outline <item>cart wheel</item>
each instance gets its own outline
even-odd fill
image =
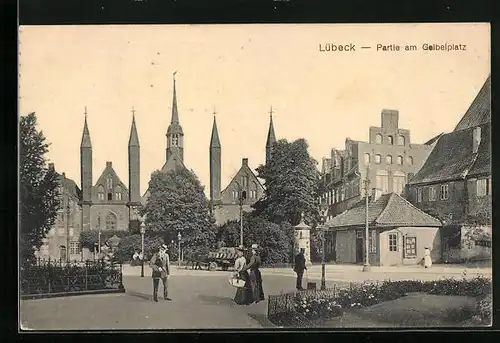
[[[215,271],[217,268],[217,263],[213,262],[211,262],[208,267],[209,271]]]

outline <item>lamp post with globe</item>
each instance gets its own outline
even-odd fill
[[[141,221],[140,227],[141,241],[141,277],[144,277],[144,239],[145,229],[145,225],[144,221]]]
[[[181,263],[181,242],[182,236],[180,231],[179,231],[177,236],[178,240],[178,266],[180,269]]]

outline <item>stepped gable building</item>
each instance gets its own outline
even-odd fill
[[[447,261],[458,261],[469,258],[491,256],[491,252],[485,251],[489,242],[470,242],[466,244],[464,236],[471,226],[474,227],[481,222],[487,232],[491,232],[491,212],[492,208],[491,185],[491,79],[489,75],[482,87],[466,112],[453,131],[442,135],[438,139],[434,149],[425,163],[416,175],[410,180],[408,190],[408,198],[417,207],[434,215],[444,222],[443,233],[443,259]],[[491,247],[491,238],[488,245]]]
[[[323,159],[321,170],[325,192],[319,201],[328,206],[328,220],[349,209],[360,201],[364,195],[364,180],[370,179],[369,187],[371,195],[377,198],[384,194],[394,193],[400,195],[404,193],[406,184],[422,166],[430,153],[435,143],[431,141],[425,144],[415,144],[411,142],[410,130],[399,128],[399,112],[395,110],[383,109],[381,113],[381,127],[369,127],[369,142],[357,141],[347,138],[344,150],[332,149],[330,157]],[[326,257],[330,260],[335,259],[335,232],[329,232],[326,243]]]
[[[81,210],[79,203],[81,196],[81,191],[74,180],[67,178],[64,172],[61,174],[57,172],[58,178],[60,199],[60,205],[54,225],[43,240],[43,244],[37,253],[38,257],[45,259],[60,259],[65,262],[68,252],[70,260],[81,260],[81,250],[79,246],[79,236],[81,225]],[[50,162],[49,168],[54,170],[54,164]]]
[[[222,167],[221,160],[222,156],[220,140],[215,117],[214,118],[209,150],[210,176],[210,199],[212,204],[212,208],[216,221],[216,225],[222,225],[228,221],[239,219],[240,213],[240,202],[242,211],[247,212],[253,211],[251,206],[264,196],[264,187],[249,166],[248,158],[242,158],[242,165],[225,189],[221,191],[221,179]],[[276,140],[272,118],[272,107],[270,113],[270,120],[266,145],[266,164],[271,158],[273,148]]]
[[[176,168],[186,168],[184,164],[184,133],[181,125],[180,125],[178,109],[177,105],[176,86],[175,74],[174,73],[173,86],[173,94],[172,107],[171,122],[167,130],[166,137],[166,155],[165,162],[161,170],[164,174]],[[140,201],[143,206],[145,205],[150,194],[148,188],[142,197]]]

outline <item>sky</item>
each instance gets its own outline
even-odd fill
[[[222,149],[222,188],[226,186],[240,167],[242,158],[248,158],[252,169],[265,162],[265,147],[269,123],[269,112],[272,105],[275,131],[278,139],[294,140],[302,137],[308,141],[310,154],[319,162],[334,148],[343,148],[347,137],[356,140],[367,141],[369,126],[380,126],[380,113],[383,108],[399,110],[399,127],[411,130],[411,143],[423,143],[439,133],[452,131],[471,103],[490,72],[490,26],[484,23],[466,24],[432,24],[212,25],[184,25],[20,26],[19,42],[19,116],[36,112],[39,126],[51,145],[47,156],[57,170],[80,184],[80,145],[86,106],[93,149],[93,182],[97,181],[109,160],[123,183],[128,185],[128,141],[134,107],[141,150],[141,194],[146,191],[151,173],[165,164],[166,131],[171,119],[173,76],[175,70],[179,118],[184,131],[184,163],[197,174],[208,196],[209,184],[209,143],[215,110]],[[465,45],[465,50],[445,51],[423,51],[423,43]],[[355,51],[323,51],[328,44],[355,45]],[[376,51],[377,44],[402,46],[400,51]],[[404,51],[405,44],[416,44],[418,51]]]

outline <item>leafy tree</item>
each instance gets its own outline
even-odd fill
[[[268,221],[264,218],[246,213],[243,218],[243,238],[244,246],[249,247],[255,243],[259,245],[261,249],[261,257],[263,262],[267,264],[282,263],[289,262],[292,254],[293,230],[289,224],[285,223],[279,225]],[[219,234],[227,246],[239,246],[240,242],[240,222],[235,220],[228,222],[219,228]]]
[[[316,168],[317,162],[309,155],[307,142],[303,139],[299,139],[290,143],[286,140],[281,140],[276,143],[272,156],[268,164],[257,167],[258,177],[264,180],[266,189],[264,197],[254,205],[257,215],[262,215],[274,223],[288,222],[294,225],[299,224],[302,212],[310,225],[315,225],[319,220],[318,202],[320,181],[318,172]]]
[[[142,246],[142,239],[141,235],[135,234],[126,236],[121,240],[115,253],[115,257],[118,261],[125,262],[131,261],[134,253],[137,249],[141,250]],[[163,244],[163,239],[158,236],[144,236],[144,253],[146,259],[150,259],[152,255],[155,248],[157,248]],[[170,258],[172,258],[170,251],[169,250]]]
[[[203,187],[194,173],[183,168],[178,168],[166,173],[159,171],[154,172],[149,183],[150,196],[140,215],[146,215],[146,234],[161,235],[168,245],[171,241],[177,242],[177,233],[181,230],[182,238],[182,245],[186,253],[191,253],[212,248],[215,243],[215,220],[210,211],[209,201],[205,196]]]
[[[20,161],[19,165],[20,183],[20,237],[19,245],[21,262],[33,262],[35,250],[40,248],[43,239],[54,224],[60,204],[60,196],[58,175],[53,168],[47,168],[45,155],[48,151],[49,143],[47,143],[42,131],[37,131],[37,119],[35,113],[20,117]]]

